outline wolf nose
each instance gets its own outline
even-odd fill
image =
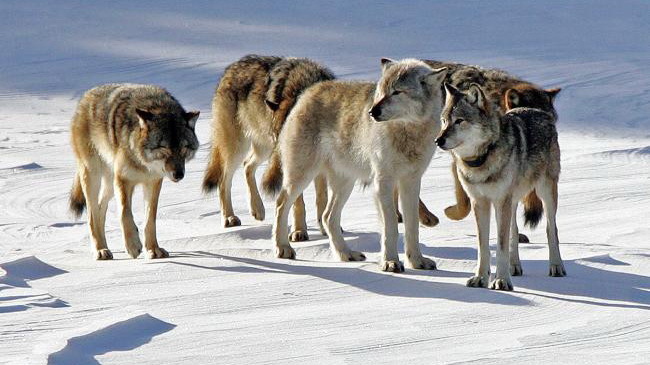
[[[173,174],[173,178],[175,181],[179,181],[183,179],[184,175],[184,172],[182,171],[175,171]]]
[[[379,117],[381,114],[381,109],[376,107],[372,107],[369,111],[369,114],[375,119],[379,118]]]
[[[436,139],[435,142],[438,146],[442,148],[445,144],[446,142],[446,138],[444,137],[440,137]]]

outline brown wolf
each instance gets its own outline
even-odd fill
[[[257,187],[255,176],[256,168],[263,162],[268,159],[275,147],[279,133],[283,126],[287,115],[303,91],[312,85],[322,81],[335,79],[333,73],[322,65],[305,58],[288,58],[252,55],[248,55],[228,66],[216,89],[212,104],[213,116],[212,149],[203,183],[204,191],[208,192],[218,188],[221,207],[222,222],[225,227],[237,226],[241,224],[240,220],[234,213],[231,201],[231,188],[233,175],[238,166],[243,162],[248,188],[251,215],[258,220],[263,220],[265,216],[265,209]],[[305,218],[304,202],[301,195],[294,206],[294,224],[291,241],[308,240]],[[323,178],[316,179],[318,215],[320,218],[327,199],[327,188]]]
[[[447,67],[449,71],[445,81],[460,90],[467,90],[472,83],[480,85],[491,105],[493,111],[501,115],[505,114],[508,110],[518,107],[527,107],[540,109],[549,113],[557,120],[557,115],[553,103],[554,99],[561,89],[557,88],[546,90],[536,85],[513,76],[501,70],[484,68],[456,63],[428,60],[423,61],[432,67]],[[469,214],[471,207],[469,198],[459,181],[456,172],[455,162],[452,163],[451,169],[454,177],[456,201],[456,205],[446,208],[445,213],[450,219],[461,220]],[[534,227],[541,217],[541,210],[542,204],[534,189],[523,200],[526,213],[525,218],[526,224]],[[528,238],[521,233],[519,237],[522,242],[528,242]],[[420,215],[425,214],[422,209],[425,205],[420,200]]]
[[[549,276],[562,276],[566,274],[560,255],[556,223],[556,215],[558,200],[557,186],[560,172],[560,151],[557,139],[554,114],[540,109],[517,107],[502,115],[494,110],[489,98],[478,84],[472,84],[465,94],[449,84],[445,84],[446,101],[441,118],[443,127],[435,143],[442,149],[450,151],[456,163],[457,175],[463,187],[469,194],[475,214],[478,229],[479,259],[475,274],[466,284],[472,287],[487,287],[490,269],[489,234],[491,205],[495,209],[498,233],[497,238],[497,267],[496,278],[489,284],[490,288],[500,290],[513,290],[510,275],[520,275],[522,271],[518,253],[518,233],[515,216],[518,202],[533,190],[539,192],[546,213],[549,250]]]
[[[128,254],[135,259],[143,250],[137,228],[134,222],[131,207],[134,188],[138,183],[143,185],[146,205],[145,246],[148,258],[159,258],[168,257],[168,252],[158,245],[156,234],[156,214],[163,176],[177,183],[185,176],[185,162],[193,158],[199,144],[194,131],[199,111],[186,112],[175,98],[162,88],[148,85],[122,84],[110,84],[94,88],[85,93],[78,104],[71,126],[71,142],[77,161],[77,169],[70,195],[70,208],[77,217],[81,215],[84,209],[88,208],[90,234],[94,247],[95,258],[99,260],[113,259],[112,253],[107,247],[105,235],[105,220],[108,203],[116,190],[124,242]]]

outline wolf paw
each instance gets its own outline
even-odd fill
[[[284,246],[276,246],[275,250],[275,254],[277,258],[291,259],[295,259],[296,255],[295,251],[292,247],[287,245],[282,245]]]
[[[419,215],[419,220],[422,225],[429,227],[434,227],[439,224],[439,220],[437,216],[430,212],[429,212],[424,213]]]
[[[241,222],[239,218],[238,217],[233,215],[234,216],[229,216],[224,219],[224,227],[227,228],[239,226],[241,226]]]
[[[169,253],[164,249],[160,247],[158,247],[151,249],[147,249],[147,258],[152,259],[167,258],[169,257]]]
[[[435,261],[433,260],[420,255],[412,258],[410,256],[408,259],[410,265],[413,269],[430,270],[436,270],[437,267]]]
[[[478,287],[487,288],[489,279],[487,276],[483,276],[476,275],[472,277],[466,282],[466,286],[469,287]]]
[[[519,243],[530,243],[530,241],[528,237],[524,234],[520,233],[518,235],[518,239]]]
[[[95,260],[111,260],[113,259],[113,255],[112,252],[108,249],[102,249],[95,251]]]
[[[513,286],[511,280],[508,278],[497,278],[491,282],[489,288],[495,290],[507,291],[511,291],[513,290]]]
[[[134,239],[129,241],[125,243],[126,250],[130,257],[135,259],[136,258],[141,254],[142,250],[142,245],[139,239]]]
[[[549,269],[549,276],[556,277],[562,277],[566,276],[566,271],[562,262],[559,264],[550,264]]]
[[[339,252],[340,260],[345,262],[352,261],[366,261],[366,257],[362,252],[349,250],[346,252]]]
[[[469,210],[461,212],[458,205],[453,205],[455,206],[450,206],[448,207],[444,210],[445,214],[449,219],[456,220],[461,220],[465,218],[469,214]]]
[[[511,263],[510,266],[510,270],[511,276],[521,276],[523,275],[523,271],[522,267],[520,263],[516,263],[516,264]]]
[[[289,240],[292,242],[308,241],[309,237],[307,231],[301,230],[297,230],[292,232],[291,232],[289,236]]]
[[[404,266],[402,262],[397,260],[389,260],[387,261],[382,261],[380,264],[380,269],[383,271],[387,272],[400,273],[404,272]]]

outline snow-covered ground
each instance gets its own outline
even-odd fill
[[[179,1],[48,2],[3,0],[0,4],[0,353],[0,364],[212,364],[511,363],[648,363],[650,356],[650,51],[650,3],[642,1],[500,2],[415,1],[411,2],[337,1],[333,2]],[[525,276],[512,278],[517,291],[505,293],[464,287],[476,261],[474,220],[451,222],[441,212],[453,199],[448,153],[438,153],[424,177],[422,197],[442,220],[437,228],[420,228],[423,251],[438,262],[439,271],[389,274],[378,271],[378,221],[370,189],[356,191],[344,210],[343,223],[349,244],[367,253],[367,263],[341,263],[331,260],[326,239],[311,229],[312,241],[296,244],[298,261],[274,259],[270,238],[271,218],[260,224],[248,215],[242,172],[236,176],[233,203],[244,225],[228,231],[220,226],[217,198],[201,195],[200,184],[209,146],[210,105],[213,89],[225,66],[247,53],[305,56],[323,62],[344,79],[377,79],[380,57],[445,59],[503,68],[543,86],[564,87],[557,101],[562,157],[558,225],[568,277],[548,278],[544,224],[529,234],[533,243],[521,245]],[[110,208],[107,235],[116,260],[105,262],[92,261],[85,218],[75,222],[67,211],[67,195],[75,169],[69,142],[68,124],[80,94],[99,83],[126,81],[165,85],[189,109],[202,109],[197,131],[202,146],[181,184],[164,183],[159,214],[159,241],[172,255],[165,260],[128,259],[122,246],[114,204]],[[309,223],[314,227],[313,191],[307,194]],[[138,194],[136,217],[141,222],[143,212]],[[274,202],[266,201],[268,218]]]

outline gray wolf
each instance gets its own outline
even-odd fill
[[[555,115],[544,110],[531,108],[513,108],[502,116],[496,111],[480,85],[472,84],[465,94],[449,84],[445,84],[446,100],[441,117],[443,127],[435,142],[440,148],[450,151],[456,164],[457,175],[462,186],[469,195],[475,214],[478,230],[478,252],[479,260],[475,274],[466,284],[471,287],[488,287],[499,290],[513,290],[510,275],[522,272],[518,252],[518,231],[515,218],[517,203],[533,190],[537,191],[543,203],[547,219],[547,233],[549,248],[549,276],[562,276],[566,274],[560,255],[556,223],[556,215],[558,200],[557,186],[560,172],[560,153],[555,125]],[[489,239],[490,206],[494,206],[497,223],[497,270],[495,279],[488,283],[490,266]]]
[[[421,61],[410,59],[399,61],[382,59],[382,77],[378,83],[360,82],[327,81],[316,84],[304,92],[289,115],[280,137],[278,145],[283,170],[281,188],[276,203],[276,215],[273,231],[276,255],[281,258],[295,258],[295,253],[287,238],[288,208],[313,178],[325,174],[331,192],[323,218],[332,251],[343,261],[355,261],[366,260],[361,252],[351,250],[345,243],[340,228],[341,211],[352,191],[356,181],[373,185],[383,226],[381,239],[382,253],[380,268],[384,271],[401,272],[405,269],[397,253],[398,224],[393,194],[394,189],[398,189],[404,217],[406,257],[411,266],[418,269],[435,269],[435,262],[421,254],[419,246],[418,217],[418,199],[421,177],[434,153],[435,146],[432,142],[440,129],[439,118],[442,105],[442,81],[445,75],[444,69],[433,69]]]
[[[424,60],[430,67],[447,67],[449,71],[445,81],[460,90],[465,91],[473,84],[480,85],[491,104],[493,110],[501,115],[505,114],[508,110],[518,107],[525,107],[536,108],[552,114],[557,121],[557,115],[553,103],[555,98],[561,89],[557,88],[546,90],[534,84],[511,75],[504,71],[496,69],[487,69],[475,66],[432,60]],[[470,211],[470,202],[469,198],[463,189],[456,175],[456,167],[453,162],[451,168],[454,177],[456,204],[445,209],[445,213],[450,219],[460,220],[466,217]],[[526,224],[532,227],[539,218],[534,216],[535,212],[540,212],[542,204],[533,189],[523,200],[524,206],[529,208],[525,220]],[[421,208],[420,214],[425,215],[426,206],[420,200]],[[528,242],[526,235],[520,234],[520,242]]]
[[[333,73],[322,65],[305,58],[287,58],[267,56],[248,55],[228,66],[216,89],[212,103],[213,117],[212,148],[203,183],[204,192],[208,192],[218,188],[221,207],[222,222],[225,227],[239,226],[242,222],[234,213],[231,200],[231,189],[234,172],[243,161],[248,189],[251,215],[258,220],[265,220],[265,211],[263,202],[258,190],[255,175],[257,167],[269,158],[276,145],[278,136],[284,124],[287,115],[303,91],[312,85],[322,81],[335,79]],[[294,206],[294,231],[291,235],[291,241],[308,240],[304,202],[301,195]],[[320,214],[324,209],[327,198],[327,188],[325,180],[320,178],[315,181],[318,192],[317,206]]]
[[[169,256],[166,250],[158,246],[156,234],[156,216],[160,191],[164,176],[175,182],[182,180],[185,173],[185,162],[192,159],[199,145],[194,131],[199,111],[186,112],[176,99],[167,91],[156,86],[128,84],[110,84],[94,88],[85,93],[79,102],[71,124],[71,144],[76,157],[77,169],[70,195],[70,209],[78,218],[87,206],[91,239],[94,246],[94,255],[97,260],[108,260],[114,257],[106,245],[105,224],[107,206],[115,191],[117,195],[117,203],[126,250],[132,258],[137,258],[143,249],[132,213],[132,195],[136,185],[142,184],[146,206],[146,221],[144,234],[146,253],[149,258],[163,258]]]

